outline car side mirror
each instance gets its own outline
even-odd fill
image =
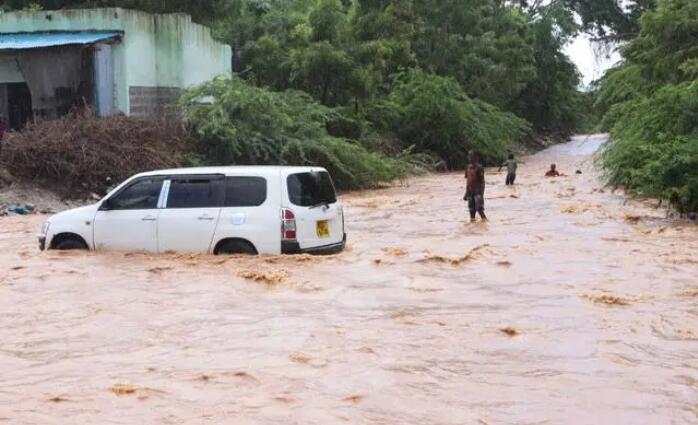
[[[112,204],[110,199],[105,199],[101,204],[99,208],[100,211],[108,211],[112,209]]]

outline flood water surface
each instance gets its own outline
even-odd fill
[[[38,252],[34,237],[43,217],[4,217],[0,221],[0,423],[17,424],[206,424],[542,424],[673,424],[698,423],[698,228],[669,218],[651,203],[627,202],[622,194],[603,187],[590,157],[604,138],[583,136],[521,160],[516,186],[505,187],[503,173],[488,169],[486,200],[489,223],[468,223],[463,200],[464,181],[460,173],[415,178],[403,186],[344,195],[350,246],[343,254],[330,257],[291,257],[230,258],[190,255]],[[568,176],[548,180],[542,176],[552,161]]]

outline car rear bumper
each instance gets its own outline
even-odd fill
[[[303,249],[302,249],[297,241],[282,241],[282,245],[281,248],[282,254],[301,254],[324,255],[329,255],[336,254],[344,250],[346,244],[347,236],[345,233],[342,241],[338,243]]]

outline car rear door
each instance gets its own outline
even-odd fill
[[[219,217],[224,195],[224,177],[220,175],[190,175],[186,176],[172,176],[165,183],[167,193],[158,220],[158,252],[194,252],[205,253],[209,251]]]
[[[253,244],[259,254],[276,254],[280,253],[281,236],[280,231],[281,221],[279,212],[280,208],[281,191],[278,182],[278,174],[270,181],[268,176],[248,174],[244,175],[228,175],[225,179],[225,200],[213,242],[231,238],[246,240]]]
[[[318,171],[298,172],[289,174],[286,178],[286,200],[296,219],[296,237],[301,249],[306,249],[335,244],[342,242],[344,234],[343,211],[341,205],[337,200],[335,189],[330,176],[325,170]]]
[[[157,222],[159,214],[158,205],[162,190],[164,177],[143,177],[135,179],[109,198],[105,200],[95,216],[93,229],[95,248],[107,250],[141,250],[149,252],[157,252]]]

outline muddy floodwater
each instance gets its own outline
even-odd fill
[[[0,423],[23,424],[653,424],[698,424],[698,226],[668,216],[652,202],[626,201],[622,193],[603,188],[591,158],[604,136],[578,138],[521,160],[516,186],[504,186],[504,173],[489,169],[485,204],[490,223],[468,224],[463,200],[464,181],[460,173],[421,177],[388,189],[345,194],[349,246],[345,253],[331,257],[287,257],[229,258],[189,255],[38,252],[35,235],[44,217],[0,217]],[[569,176],[551,179],[542,177],[551,162]]]

